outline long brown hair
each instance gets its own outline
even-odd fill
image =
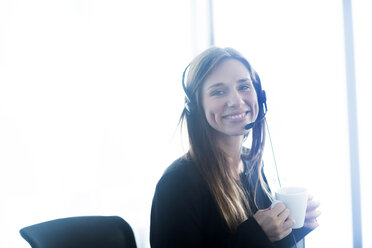
[[[225,48],[212,47],[199,54],[190,64],[185,85],[185,89],[187,96],[185,100],[189,106],[183,110],[180,120],[181,125],[186,118],[191,154],[208,186],[217,204],[217,206],[222,216],[231,230],[235,230],[237,226],[253,214],[249,201],[256,203],[256,191],[259,183],[270,199],[271,196],[261,174],[263,149],[264,148],[265,130],[263,121],[257,122],[252,131],[252,144],[249,154],[242,155],[243,159],[248,160],[252,166],[248,173],[257,173],[258,179],[253,194],[245,192],[239,180],[236,180],[234,173],[230,166],[226,166],[228,162],[224,153],[217,145],[216,138],[213,130],[208,123],[206,119],[204,110],[202,106],[201,90],[205,80],[218,64],[227,59],[235,59],[243,63],[248,70],[256,90],[258,86],[257,79],[258,76],[249,63],[242,55],[232,48]],[[260,106],[259,113],[257,118],[264,118],[262,106]]]

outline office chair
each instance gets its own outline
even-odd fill
[[[20,231],[21,236],[30,244],[32,248],[136,248],[136,246],[134,234],[129,224],[123,219],[117,216],[80,216],[78,217],[72,217],[53,220],[37,224],[22,228]]]

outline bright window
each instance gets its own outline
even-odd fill
[[[268,111],[267,118],[271,133],[280,176],[283,185],[303,185],[321,202],[322,215],[319,219],[320,227],[307,237],[307,247],[352,247],[352,239],[348,143],[347,114],[344,49],[342,1],[296,1],[292,0],[272,1],[216,1],[214,3],[214,15],[215,41],[217,46],[231,46],[241,51],[248,59],[260,75],[263,87],[267,91]],[[271,155],[269,140],[266,144],[265,164],[266,171],[270,176],[273,188],[278,187],[275,177],[275,169]]]

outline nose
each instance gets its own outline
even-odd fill
[[[235,90],[231,90],[229,96],[228,94],[227,105],[229,107],[238,107],[244,104],[244,100],[242,95],[241,95],[239,91]]]

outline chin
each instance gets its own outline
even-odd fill
[[[240,130],[231,131],[226,133],[228,136],[240,136],[245,135],[249,133],[249,130],[245,130],[244,128]]]
[[[212,127],[218,136],[218,134],[225,136],[229,136],[233,137],[238,136],[248,135],[250,130],[246,130],[243,128],[247,125],[245,124],[239,128],[235,126],[236,127],[216,127]]]
[[[245,130],[247,131],[243,131],[232,135],[233,136],[242,136],[248,134],[249,134],[249,130]]]

